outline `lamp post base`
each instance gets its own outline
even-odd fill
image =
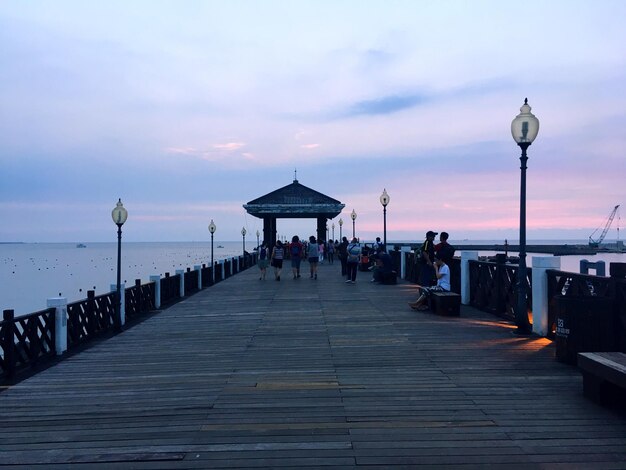
[[[512,333],[513,335],[518,336],[530,336],[533,334],[532,329],[531,329],[524,327],[517,326],[517,327]]]

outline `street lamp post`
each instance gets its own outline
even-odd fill
[[[214,283],[215,279],[214,270],[215,272],[214,259],[213,243],[214,241],[214,234],[216,230],[216,226],[212,218],[211,221],[208,227],[209,230],[211,235],[211,264],[212,282]]]
[[[390,198],[386,191],[386,189],[385,189],[380,197],[380,201],[383,207],[384,231],[383,229],[384,240],[383,243],[384,243],[385,251],[387,250],[386,229],[386,208],[390,201]]]
[[[120,198],[116,206],[112,211],[112,216],[113,222],[117,225],[118,229],[117,234],[118,238],[117,257],[117,273],[116,294],[115,317],[113,320],[115,330],[120,332],[122,327],[121,320],[121,249],[122,227],[126,221],[128,216],[128,211],[124,208]]]
[[[245,237],[247,232],[244,226],[241,231],[242,236],[243,240],[243,254],[245,255],[246,248],[245,247]]]
[[[357,238],[355,236],[355,221],[357,217],[357,214],[354,209],[353,210],[350,216],[352,220],[353,230],[353,238]]]
[[[343,220],[340,218],[338,222],[340,231],[340,241],[342,241],[343,240],[342,233]]]
[[[334,232],[335,228],[335,224],[333,222],[332,225],[332,239],[335,240]]]
[[[257,243],[257,250],[259,246],[260,232],[259,230],[256,231]]]
[[[515,316],[517,328],[516,333],[521,334],[529,334],[531,331],[531,326],[528,319],[527,298],[527,277],[526,254],[526,187],[527,149],[532,143],[538,134],[539,126],[539,120],[530,112],[531,108],[526,97],[523,105],[520,109],[520,113],[514,119],[511,124],[511,131],[513,138],[522,151],[520,159],[521,164],[520,207],[520,228],[518,278],[518,295]]]

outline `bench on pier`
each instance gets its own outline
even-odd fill
[[[440,292],[431,292],[428,298],[430,309],[436,314],[444,316],[460,316],[460,309],[461,297],[458,293],[444,291]]]
[[[381,274],[381,278],[380,283],[386,285],[393,285],[397,284],[397,272],[395,271],[382,271]]]
[[[578,359],[577,364],[583,375],[583,392],[585,396],[598,403],[611,406],[616,405],[626,406],[626,354],[619,352],[600,352],[590,353],[578,353]]]

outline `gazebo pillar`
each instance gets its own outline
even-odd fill
[[[270,249],[275,245],[277,236],[276,227],[276,217],[265,216],[263,219],[263,234],[264,240]]]
[[[326,230],[327,218],[325,217],[318,217],[317,220],[317,240],[318,242],[322,241],[326,242]]]

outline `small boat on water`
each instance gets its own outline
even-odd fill
[[[76,246],[76,248],[84,248],[88,247],[86,245],[82,243],[78,243]]]
[[[225,248],[221,245],[218,245],[217,248]]]

